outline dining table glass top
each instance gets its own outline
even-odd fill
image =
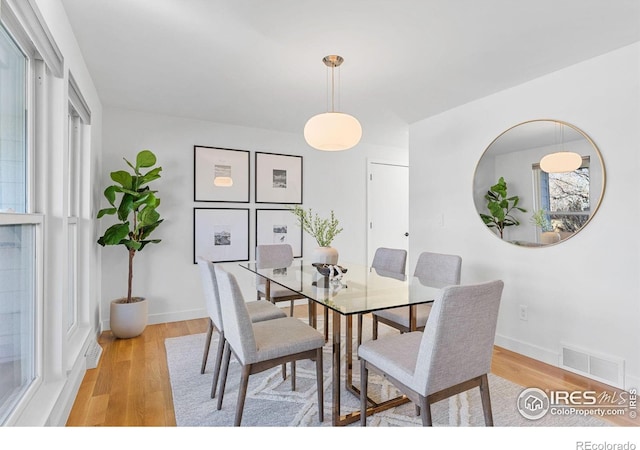
[[[295,259],[289,267],[279,268],[258,269],[254,262],[241,263],[240,266],[268,279],[272,282],[296,292],[343,315],[362,314],[384,309],[432,302],[444,286],[416,277],[407,277],[403,275],[376,270],[364,265],[340,262],[340,266],[347,270],[342,275],[333,278],[322,276],[312,264],[301,259]]]

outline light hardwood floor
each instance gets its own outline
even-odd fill
[[[166,338],[207,332],[207,318],[148,326],[142,336],[123,340],[113,338],[110,332],[104,332],[99,339],[103,351],[98,367],[87,371],[67,422],[67,426],[176,426],[164,342]],[[536,387],[553,390],[591,390],[611,393],[617,389],[503,349],[495,347],[492,368],[492,373],[525,387]],[[614,426],[639,426],[640,421],[631,419],[627,415],[609,420]],[[306,315],[306,306],[298,311]]]

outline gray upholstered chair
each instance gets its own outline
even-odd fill
[[[286,268],[290,266],[294,259],[292,248],[290,244],[261,244],[256,247],[256,267],[259,269],[276,268]],[[290,316],[293,317],[294,313],[294,301],[298,299],[306,299],[304,296],[274,283],[270,283],[269,295],[267,299],[265,278],[258,276],[256,278],[256,286],[258,299],[264,298],[274,303],[285,301],[290,301]],[[315,325],[315,317],[311,314],[317,309],[310,299],[308,302],[309,323]],[[326,341],[328,338],[328,313],[325,307],[325,320],[324,327]]]
[[[404,275],[406,272],[406,268],[407,250],[400,249],[380,247],[375,252],[371,267],[382,272],[387,272]]]
[[[430,405],[451,396],[475,387],[480,388],[484,417],[487,426],[492,426],[493,422],[487,374],[490,372],[498,313],[504,282],[497,280],[473,285],[463,285],[444,287],[435,301],[424,332],[418,331],[388,336],[366,342],[359,347],[358,353],[361,363],[361,425],[366,426],[368,375],[369,369],[381,374],[419,407],[423,426],[432,426]]]
[[[375,270],[381,275],[394,277],[404,279],[406,274],[406,267],[407,251],[403,249],[381,247],[377,248],[372,261],[371,268]],[[358,345],[362,343],[363,315],[358,313]]]
[[[419,256],[413,276],[418,278],[425,284],[437,287],[443,287],[449,285],[456,285],[460,284],[462,259],[457,255],[444,254],[428,252],[423,252]],[[375,312],[372,314],[373,318],[373,339],[377,339],[379,323],[383,323],[398,330],[402,333],[410,331],[416,331],[410,329],[410,310],[408,306],[404,306]],[[423,330],[432,307],[429,303],[416,306],[416,330]]]
[[[288,362],[292,362],[292,377],[295,377],[295,361],[306,359],[315,359],[319,416],[320,423],[324,420],[323,392],[323,356],[324,336],[312,327],[296,318],[288,317],[253,323],[250,319],[242,293],[233,274],[228,273],[219,265],[215,269],[218,282],[223,322],[225,326],[225,345],[222,372],[219,389],[217,409],[221,410],[231,353],[235,355],[242,368],[234,426],[240,426],[244,407],[249,376]]]
[[[281,269],[289,267],[292,263],[294,259],[292,247],[288,244],[263,244],[256,247],[256,267],[259,269]],[[271,283],[270,288],[269,296],[267,296],[265,279],[258,275],[256,279],[257,299],[264,298],[273,303],[288,301],[290,302],[290,316],[293,317],[294,300],[306,298],[304,296],[281,286]]]
[[[218,331],[219,339],[213,375],[213,379],[211,391],[211,398],[214,398],[222,361],[224,341],[225,341],[220,306],[218,287],[213,263],[198,256],[197,261],[200,271],[201,279],[209,321],[201,367],[201,374],[205,373],[206,366],[212,338],[214,330]],[[247,309],[252,322],[257,322],[279,318],[286,317],[286,314],[279,308],[271,303],[264,301],[253,301],[247,303]],[[283,367],[283,373],[286,375]]]

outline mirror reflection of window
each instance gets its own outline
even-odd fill
[[[587,156],[583,158],[582,165],[573,172],[548,173],[541,170],[539,164],[533,164],[534,177],[537,181],[536,204],[536,209],[540,209],[546,212],[546,216],[551,225],[552,231],[564,233],[575,233],[587,223],[591,212],[590,203],[590,173],[589,164],[591,159]]]

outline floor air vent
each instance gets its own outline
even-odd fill
[[[561,357],[560,366],[564,369],[568,370],[619,388],[624,388],[624,361],[620,359],[593,355],[581,350],[569,346],[563,345],[561,349]]]
[[[86,369],[92,369],[96,368],[100,359],[102,352],[102,347],[98,343],[94,341],[94,342],[90,343],[88,348],[85,354],[86,362]]]

